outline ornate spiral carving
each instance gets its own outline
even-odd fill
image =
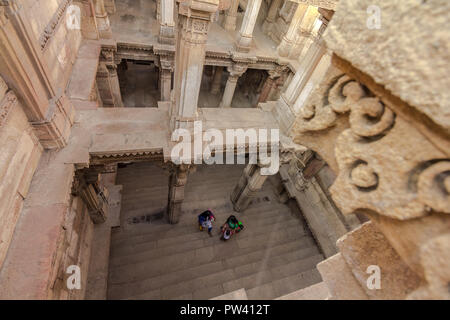
[[[378,174],[370,167],[366,161],[358,160],[353,163],[352,168],[350,171],[350,178],[352,182],[360,191],[367,192],[371,191],[377,188],[379,180]]]
[[[395,114],[388,108],[377,98],[370,97],[372,98],[362,98],[357,104],[353,105],[349,119],[352,131],[359,136],[369,138],[378,138],[384,136],[386,132],[392,128],[395,122]]]
[[[363,88],[359,83],[355,81],[350,79],[346,74],[338,79],[336,83],[329,89],[328,97],[328,101],[334,111],[338,113],[344,113],[350,111],[355,103],[366,95]]]
[[[422,171],[418,177],[417,184],[417,188],[419,200],[427,206],[439,212],[450,213],[450,160],[441,160],[441,161],[431,164]]]
[[[307,106],[301,109],[300,113],[303,119],[306,120],[310,120],[315,117],[316,111],[316,106],[312,104],[311,105],[307,105]]]

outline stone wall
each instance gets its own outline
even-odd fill
[[[5,258],[24,200],[27,196],[30,183],[39,161],[42,152],[42,148],[32,129],[24,112],[22,105],[13,91],[9,90],[2,78],[0,78],[0,141],[2,149],[0,155],[0,221],[3,221],[0,225],[0,269]]]

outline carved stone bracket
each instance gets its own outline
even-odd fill
[[[366,87],[334,67],[331,67],[325,79],[302,110],[296,125],[297,132],[301,134],[297,139],[301,142],[301,135],[317,134],[333,127],[341,115],[348,114],[349,129],[344,130],[336,140],[334,152],[339,169],[339,174],[331,189],[334,200],[345,214],[368,210],[396,219],[410,219],[426,215],[432,210],[440,212],[450,213],[450,199],[449,195],[450,177],[450,159],[433,145],[408,122],[396,116],[391,107],[379,97],[370,92]]]
[[[102,223],[106,221],[108,210],[108,190],[99,183],[99,174],[102,170],[98,168],[81,169],[76,172],[74,182],[72,188],[72,194],[76,196],[80,196],[87,207],[90,217],[95,224]]]

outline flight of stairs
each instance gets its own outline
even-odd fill
[[[230,195],[244,169],[244,165],[229,165],[199,166],[196,172],[189,175],[182,208],[183,213],[178,224],[169,226],[162,217],[167,201],[168,175],[159,167],[146,163],[138,163],[119,169],[116,183],[123,185],[121,221],[122,227],[112,233],[108,288],[108,299],[210,299],[242,288],[246,290],[248,299],[273,299],[320,282],[321,278],[315,267],[323,258],[306,225],[300,218],[292,214],[289,207],[276,201],[274,187],[269,178],[259,195],[244,213],[233,212]],[[219,227],[231,213],[235,215],[243,222],[245,229],[225,243],[219,239]],[[197,215],[208,208],[213,211],[217,219],[214,224],[213,237],[198,230]]]

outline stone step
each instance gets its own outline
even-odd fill
[[[330,293],[326,283],[322,281],[322,282],[317,283],[299,290],[292,292],[277,298],[274,300],[328,300],[330,297]],[[236,292],[236,295],[241,294],[239,295],[243,296],[243,292]]]
[[[148,261],[117,267],[110,267],[110,283],[118,283],[128,281],[136,281],[140,279],[159,275],[168,272],[180,270],[191,266],[195,264],[200,264],[214,261],[223,258],[219,253],[215,252],[213,245],[205,248],[198,248],[190,251],[162,257],[156,263],[153,261]],[[263,234],[240,239],[236,235],[235,242],[235,246],[240,249],[254,247],[259,243],[267,242],[267,238],[274,242],[289,241],[293,239],[298,239],[299,232],[305,232],[300,230],[298,226],[291,226],[286,228],[284,233],[274,232],[270,232]],[[218,239],[211,238],[211,241],[221,241]]]
[[[111,265],[117,266],[127,264],[140,262],[145,260],[172,254],[188,250],[192,248],[203,247],[207,245],[207,243],[211,242],[211,238],[204,233],[206,232],[201,232],[194,226],[190,231],[194,230],[194,233],[188,233],[176,236],[152,240],[148,239],[141,239],[142,242],[131,244],[128,243],[124,246],[114,248],[114,258],[110,258]],[[251,225],[242,232],[237,235],[241,239],[259,234],[264,234],[268,225],[274,230],[282,232],[286,225],[292,224],[296,222],[294,217],[289,221],[277,221],[273,223],[269,222],[274,218],[270,218]],[[213,238],[217,238],[215,235]]]
[[[264,284],[303,272],[314,269],[319,262],[323,260],[323,256],[316,251],[316,255],[310,256],[286,263],[278,265],[275,261],[273,268],[268,269],[257,272],[252,272],[256,267],[247,272],[247,275],[243,274],[239,279],[234,280],[223,283],[224,291],[228,292],[236,290],[240,288],[244,288],[247,290],[260,286]]]
[[[305,257],[318,254],[318,250],[311,239],[307,238],[292,243],[285,243],[268,248],[253,251],[246,254],[220,260],[208,263],[182,270],[164,274],[156,277],[144,279],[138,281],[115,285],[115,284],[110,285],[110,295],[118,299],[128,296],[144,293],[144,292],[181,283],[187,279],[195,279],[206,273],[214,271],[217,272],[229,269],[235,270],[234,272],[240,276],[245,275],[253,269],[256,270],[262,265],[257,261],[262,261],[264,257],[270,257],[269,266],[279,265]]]
[[[118,243],[122,240],[123,241],[134,238],[132,237],[153,234],[159,237],[158,233],[166,232],[171,230],[175,230],[188,227],[197,229],[197,216],[201,211],[192,211],[190,212],[184,212],[180,218],[180,222],[175,225],[170,225],[163,219],[148,223],[144,223],[136,225],[136,229],[133,231],[129,231],[115,234],[112,240],[114,243]],[[234,214],[239,219],[243,221],[245,226],[245,220],[249,221],[255,221],[259,218],[274,216],[291,217],[291,214],[288,208],[279,204],[273,204],[270,206],[263,207],[257,206],[249,209],[244,213],[236,213],[227,208],[221,208],[218,210],[214,210],[216,218],[214,225],[217,226],[225,222],[229,215]]]
[[[317,251],[308,248],[303,250],[299,250],[297,256],[305,256],[299,260],[295,260],[286,264],[293,257],[290,253],[273,257],[278,259],[269,260],[264,271],[262,271],[261,264],[257,262],[251,263],[233,268],[218,270],[213,270],[208,274],[204,276],[200,274],[193,274],[184,281],[179,281],[171,285],[160,285],[160,288],[153,287],[150,292],[160,289],[161,299],[172,299],[177,298],[181,295],[188,295],[192,293],[193,299],[208,299],[214,297],[217,286],[221,286],[222,293],[229,292],[226,288],[226,284],[233,283],[242,283],[244,288],[247,283],[248,288],[254,286],[253,282],[249,281],[254,275],[261,276],[263,273],[271,275],[266,279],[276,279],[280,278],[284,275],[303,271],[303,268],[311,268],[315,267],[315,261],[322,261],[322,255],[317,256]],[[297,266],[299,271],[294,270]],[[207,297],[206,293],[212,295]],[[146,293],[139,293],[140,296]],[[279,268],[282,272],[277,271]],[[316,253],[316,255],[310,255]]]
[[[197,224],[199,211],[193,211],[191,212],[184,212],[180,218],[180,222],[175,225],[168,224],[164,219],[157,219],[149,222],[145,221],[136,224],[137,228],[133,232],[129,231],[121,237],[117,236],[112,240],[116,241],[121,238],[125,240],[134,238],[136,236],[153,234],[156,237],[160,237],[159,232],[164,233],[170,230],[185,229],[188,227],[197,229]],[[274,204],[274,205],[267,206],[250,211],[250,210],[243,214],[233,212],[226,208],[213,211],[216,219],[213,223],[214,227],[223,224],[230,214],[234,214],[239,219],[245,223],[244,219],[249,222],[273,216],[274,217],[289,218],[293,216],[287,207]]]
[[[322,281],[320,274],[316,269],[312,269],[307,271],[296,274],[273,281],[250,289],[246,289],[247,295],[249,300],[269,300],[309,286]]]

